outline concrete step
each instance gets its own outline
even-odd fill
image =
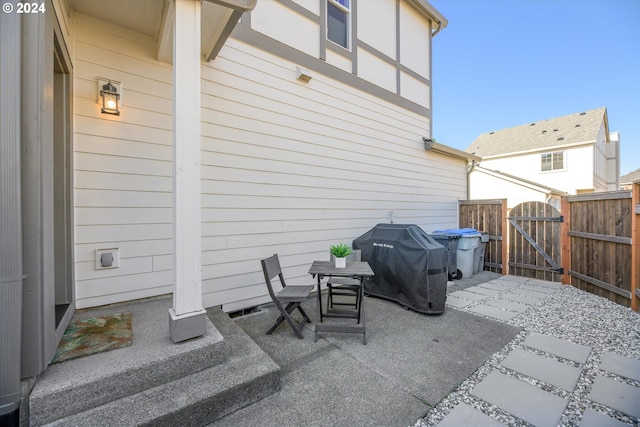
[[[205,425],[246,406],[250,405],[280,390],[279,368],[265,363],[264,357],[257,355],[250,356],[234,359],[228,362],[151,389],[126,397],[78,414],[54,421],[50,426],[149,426],[200,426]]]
[[[209,318],[206,336],[179,344],[173,344],[168,335],[168,310],[171,300],[155,300],[79,313],[84,317],[132,310],[134,342],[132,346],[53,365],[38,379],[29,397],[30,425],[143,425],[147,423],[158,425],[197,425],[254,402],[280,389],[280,367],[218,308],[207,311]]]

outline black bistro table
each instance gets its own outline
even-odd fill
[[[366,336],[364,306],[364,293],[363,278],[369,276],[375,275],[367,262],[347,262],[346,268],[336,268],[333,261],[314,261],[308,272],[317,278],[317,293],[316,322],[314,336],[314,342],[316,342],[318,332],[361,333],[363,336],[363,344],[366,344]],[[351,311],[327,309],[324,313],[322,309],[321,281],[325,276],[342,277],[346,277],[358,279],[360,283],[359,292],[360,305],[358,314]],[[349,318],[358,319],[357,323],[352,325],[346,324],[323,324],[323,318]]]

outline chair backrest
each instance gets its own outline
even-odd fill
[[[261,260],[261,263],[264,275],[265,280],[270,296],[275,300],[276,296],[271,282],[274,277],[279,276],[280,281],[283,288],[287,286],[284,279],[279,261],[278,255],[275,254],[270,257],[266,259]]]
[[[355,249],[346,257],[346,261],[349,262],[360,262],[361,260],[361,250],[357,249]],[[334,256],[330,251],[330,261],[334,261]]]

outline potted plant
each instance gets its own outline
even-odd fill
[[[334,257],[335,267],[338,268],[346,268],[346,258],[353,250],[345,243],[339,243],[330,247],[331,255],[332,253]]]

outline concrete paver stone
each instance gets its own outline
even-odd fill
[[[591,347],[577,344],[547,335],[537,334],[533,333],[527,337],[524,342],[525,345],[567,359],[580,363],[585,363],[587,360],[591,351]]]
[[[482,295],[487,296],[494,296],[500,294],[500,292],[502,291],[493,289],[485,288],[478,286],[474,286],[474,287],[466,289],[468,291]]]
[[[548,295],[546,293],[534,291],[522,287],[518,287],[518,288],[513,289],[512,293],[514,293],[532,298],[539,299],[544,298]]]
[[[470,393],[496,406],[529,423],[539,427],[553,427],[557,426],[568,403],[567,400],[540,389],[534,386],[496,371],[494,371],[479,383]]]
[[[578,381],[581,371],[579,368],[562,363],[555,360],[520,349],[514,349],[501,363],[501,365],[536,379],[555,386],[570,392],[573,391]]]
[[[468,306],[474,303],[473,301],[461,298],[459,298],[453,295],[449,295],[446,300],[446,304],[453,307],[458,308],[463,308]]]
[[[529,305],[509,300],[505,299],[498,298],[496,299],[492,299],[485,302],[486,304],[491,306],[503,308],[512,311],[518,312],[520,313],[526,311],[529,307]]]
[[[556,282],[543,281],[534,279],[530,279],[528,283],[536,286],[540,286],[548,288],[559,289],[565,286],[561,284]]]
[[[579,427],[629,427],[629,425],[618,420],[610,417],[594,410],[590,408],[587,408],[584,414],[581,422]]]
[[[547,294],[555,293],[558,290],[555,288],[551,288],[543,286],[530,284],[524,284],[520,286],[520,289],[522,289],[540,293]]]
[[[633,359],[609,352],[608,352],[603,355],[600,367],[602,369],[609,372],[614,373],[623,377],[635,380],[640,382],[640,360]]]
[[[487,427],[500,427],[505,425],[477,410],[463,403],[460,403],[454,407],[450,413],[438,424],[438,427],[458,427],[462,426]]]
[[[486,295],[482,295],[464,290],[460,290],[462,291],[457,291],[451,294],[451,296],[455,296],[461,298],[474,301],[481,301],[487,298],[487,296]]]
[[[489,289],[494,289],[500,291],[506,291],[513,288],[514,286],[509,285],[503,282],[499,282],[493,281],[492,282],[488,282],[478,285],[478,287]]]
[[[525,296],[517,293],[511,292],[501,295],[501,299],[506,299],[531,305],[537,303],[541,297],[542,296]]]
[[[518,313],[503,310],[499,308],[493,307],[486,305],[479,305],[469,309],[469,311],[480,314],[500,320],[507,321],[518,315]]]
[[[591,391],[588,398],[596,402],[622,412],[633,417],[640,418],[640,387],[635,387],[610,378],[598,375],[595,380]]]

